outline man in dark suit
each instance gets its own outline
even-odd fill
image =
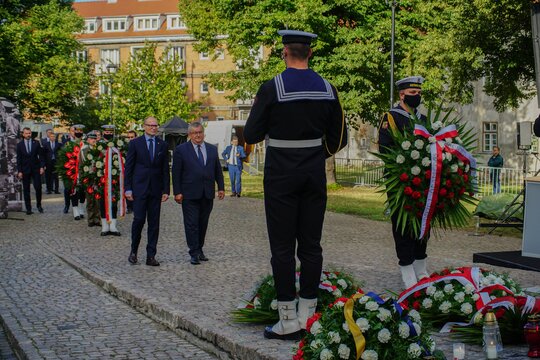
[[[238,138],[236,135],[232,135],[231,145],[227,146],[222,153],[222,157],[226,160],[231,186],[232,197],[241,197],[241,175],[243,167],[242,163],[246,156],[245,152],[243,147],[238,145]]]
[[[36,202],[37,208],[40,213],[43,213],[43,209],[41,205],[42,191],[41,175],[44,175],[45,162],[43,154],[43,150],[38,141],[32,139],[32,133],[29,127],[25,127],[23,130],[23,140],[17,144],[17,166],[18,176],[23,182],[23,191],[26,210],[26,214],[28,215],[32,214],[30,191],[30,182],[33,182],[36,195]]]
[[[125,166],[125,193],[127,200],[133,201],[133,211],[134,215],[131,233],[132,242],[130,255],[127,260],[132,264],[137,264],[137,254],[142,232],[146,219],[148,219],[147,239],[147,254],[146,265],[153,266],[160,266],[159,262],[155,258],[159,233],[161,202],[167,201],[170,193],[169,159],[167,143],[157,137],[158,123],[154,117],[147,117],[144,122],[145,134],[130,141]]]
[[[53,190],[55,194],[59,194],[59,181],[58,174],[56,168],[56,161],[58,157],[58,151],[61,147],[61,144],[56,140],[56,136],[51,130],[48,134],[48,141],[42,141],[42,145],[45,153],[46,171],[45,169],[46,187],[46,193],[51,194]]]
[[[215,182],[218,186],[218,199],[224,199],[224,180],[216,146],[204,142],[204,128],[200,122],[192,122],[187,129],[190,141],[177,146],[174,152],[172,169],[173,189],[176,203],[182,204],[182,208],[186,238],[192,265],[198,265],[202,261],[208,261],[203,250],[208,223],[215,196]]]

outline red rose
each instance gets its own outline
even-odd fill
[[[428,179],[432,178],[431,177],[431,170],[426,170],[425,174],[425,178]]]
[[[405,187],[404,192],[405,195],[409,196],[413,194],[413,191],[411,187]]]
[[[414,177],[412,181],[412,184],[417,187],[421,184],[421,179],[418,177]]]
[[[106,180],[104,176],[100,178],[100,182],[103,184],[104,184]]]
[[[91,194],[93,193],[93,188],[92,187],[88,187],[87,190],[88,193]]]
[[[420,302],[419,301],[415,301],[414,303],[413,301],[412,307],[417,310],[419,310],[421,306]]]
[[[89,180],[88,178],[84,178],[83,181],[84,184],[87,184]]]
[[[113,195],[112,200],[114,202],[116,202],[116,199]]]
[[[443,197],[445,197],[447,194],[447,190],[445,188],[441,188],[439,192],[439,195]]]
[[[400,180],[400,181],[404,182],[408,181],[409,178],[407,174],[406,173],[402,173],[399,178]]]
[[[454,192],[449,192],[447,196],[449,199],[453,199],[455,195]]]
[[[420,291],[416,291],[417,292],[414,292],[413,296],[415,297],[413,298],[418,298],[422,296],[422,292]]]
[[[464,174],[463,176],[463,180],[464,182],[468,182],[469,178],[467,174]]]
[[[67,176],[70,176],[74,173],[70,170],[69,170],[66,172]]]
[[[416,214],[417,218],[420,218],[418,219],[422,218],[423,214],[423,212],[422,211],[418,211]]]
[[[457,171],[458,175],[463,175],[463,170],[460,168],[459,167]]]
[[[113,185],[117,184],[117,180],[113,179],[112,182]]]
[[[417,191],[414,191],[412,194],[412,198],[416,200],[420,198],[421,197],[421,193]]]
[[[95,199],[99,200],[100,198],[101,200],[101,195],[99,194],[95,194]]]
[[[436,206],[438,210],[444,210],[444,203],[438,203]]]
[[[452,185],[452,184],[451,180],[446,180],[446,187],[450,188]]]
[[[463,195],[465,192],[466,191],[464,187],[463,187],[459,189],[459,195]]]
[[[410,205],[404,205],[404,210],[406,211],[410,211],[408,212],[412,211],[413,207]]]

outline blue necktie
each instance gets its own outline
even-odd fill
[[[203,154],[201,149],[201,145],[197,145],[198,151],[197,149],[198,156],[198,160],[200,164],[200,165],[204,167],[205,163],[204,165],[204,159]]]
[[[150,138],[149,140],[148,138],[149,144],[149,153],[151,162],[153,162],[154,158],[154,149],[153,140],[155,139]]]

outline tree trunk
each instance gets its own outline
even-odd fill
[[[326,159],[326,173],[327,185],[336,183],[335,162],[335,157],[334,155]]]

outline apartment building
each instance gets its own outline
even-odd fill
[[[186,73],[186,82],[189,100],[202,102],[202,120],[214,120],[247,119],[252,102],[240,100],[236,102],[226,99],[227,91],[213,88],[205,81],[205,76],[210,73],[220,73],[236,69],[236,64],[225,50],[216,54],[200,53],[194,49],[195,39],[190,34],[178,11],[178,0],[79,0],[73,4],[73,8],[85,19],[85,28],[79,39],[86,49],[77,55],[95,63],[95,70],[98,75],[111,70],[108,64],[119,65],[128,61],[148,41],[157,43],[158,56],[161,56],[165,48],[169,48],[168,56],[173,56],[182,59]],[[101,82],[98,91],[102,93],[107,91],[107,82]]]

